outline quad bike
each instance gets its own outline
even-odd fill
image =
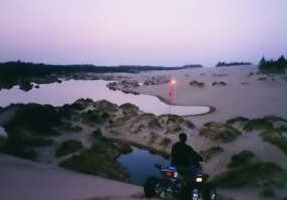
[[[173,198],[188,200],[216,200],[217,194],[214,186],[208,180],[209,175],[206,174],[201,171],[201,168],[197,171],[195,176],[190,176],[188,179],[182,176],[179,169],[177,169],[174,167],[165,167],[161,165],[155,165],[157,169],[161,171],[162,178],[156,177],[149,177],[146,181],[144,185],[144,190],[146,198],[156,197],[168,199],[175,199]]]

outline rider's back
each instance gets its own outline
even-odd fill
[[[172,146],[171,159],[171,165],[175,167],[188,167],[191,165],[195,165],[201,160],[201,156],[200,156],[188,145],[183,142],[177,142]]]

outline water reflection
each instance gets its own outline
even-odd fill
[[[14,86],[11,90],[3,89],[0,92],[0,106],[6,106],[12,103],[28,103],[51,104],[56,106],[60,106],[67,103],[71,103],[80,98],[90,98],[96,101],[100,100],[105,99],[113,103],[120,105],[124,103],[131,103],[136,105],[143,111],[149,113],[153,113],[157,115],[166,114],[189,115],[193,115],[206,113],[209,111],[209,107],[205,106],[170,106],[162,102],[156,97],[148,95],[142,95],[126,94],[120,91],[114,91],[110,90],[106,87],[107,81],[99,80],[68,80],[70,81],[65,81],[60,84],[58,83],[44,84],[40,85],[40,88],[35,88],[27,92],[19,89],[19,86]]]
[[[151,154],[148,150],[140,149],[136,147],[132,147],[133,151],[129,154],[125,155],[121,155],[118,159],[119,162],[123,165],[129,170],[130,174],[129,182],[138,185],[143,185],[148,176],[160,176],[159,172],[154,166],[154,164],[159,164],[168,165],[169,161],[161,156],[156,154]]]

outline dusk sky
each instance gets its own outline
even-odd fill
[[[267,58],[278,58],[281,54],[287,55],[287,0],[282,0],[0,0],[0,62],[17,60],[55,64],[84,64],[107,65],[121,65],[125,64],[146,65],[180,66],[186,64],[199,63],[205,66],[213,66],[219,61],[249,61],[256,64],[263,55]]]

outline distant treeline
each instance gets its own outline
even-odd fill
[[[230,63],[222,62],[218,62],[216,66],[217,67],[226,67],[231,66],[246,65],[252,65],[252,63],[250,62],[228,62]]]
[[[100,73],[119,72],[136,73],[141,71],[162,70],[172,70],[189,68],[193,68],[202,67],[202,65],[187,65],[180,67],[174,67],[152,66],[131,66],[127,65],[113,66],[106,66],[84,65],[57,65],[41,64],[29,63],[19,61],[15,62],[0,63],[0,70],[1,76],[4,75],[5,77],[10,76],[8,77],[15,76],[40,76],[52,74],[62,74],[80,72],[93,72]]]
[[[200,65],[187,65],[180,67],[174,67],[152,66],[132,66],[128,65],[114,66],[106,66],[84,65],[60,65],[38,64],[18,61],[16,62],[12,62],[0,63],[0,82],[1,86],[8,85],[10,86],[20,84],[18,83],[24,81],[29,83],[30,79],[41,78],[46,78],[51,76],[56,77],[73,74],[80,73],[94,72],[97,73],[111,73],[115,72],[116,73],[120,72],[133,73],[137,73],[142,71],[163,70],[172,70],[181,69],[203,67]]]
[[[258,68],[259,66],[259,70],[261,73],[272,74],[281,74],[286,73],[287,63],[287,59],[282,55],[281,57],[276,60],[266,60],[263,56],[259,63]]]

